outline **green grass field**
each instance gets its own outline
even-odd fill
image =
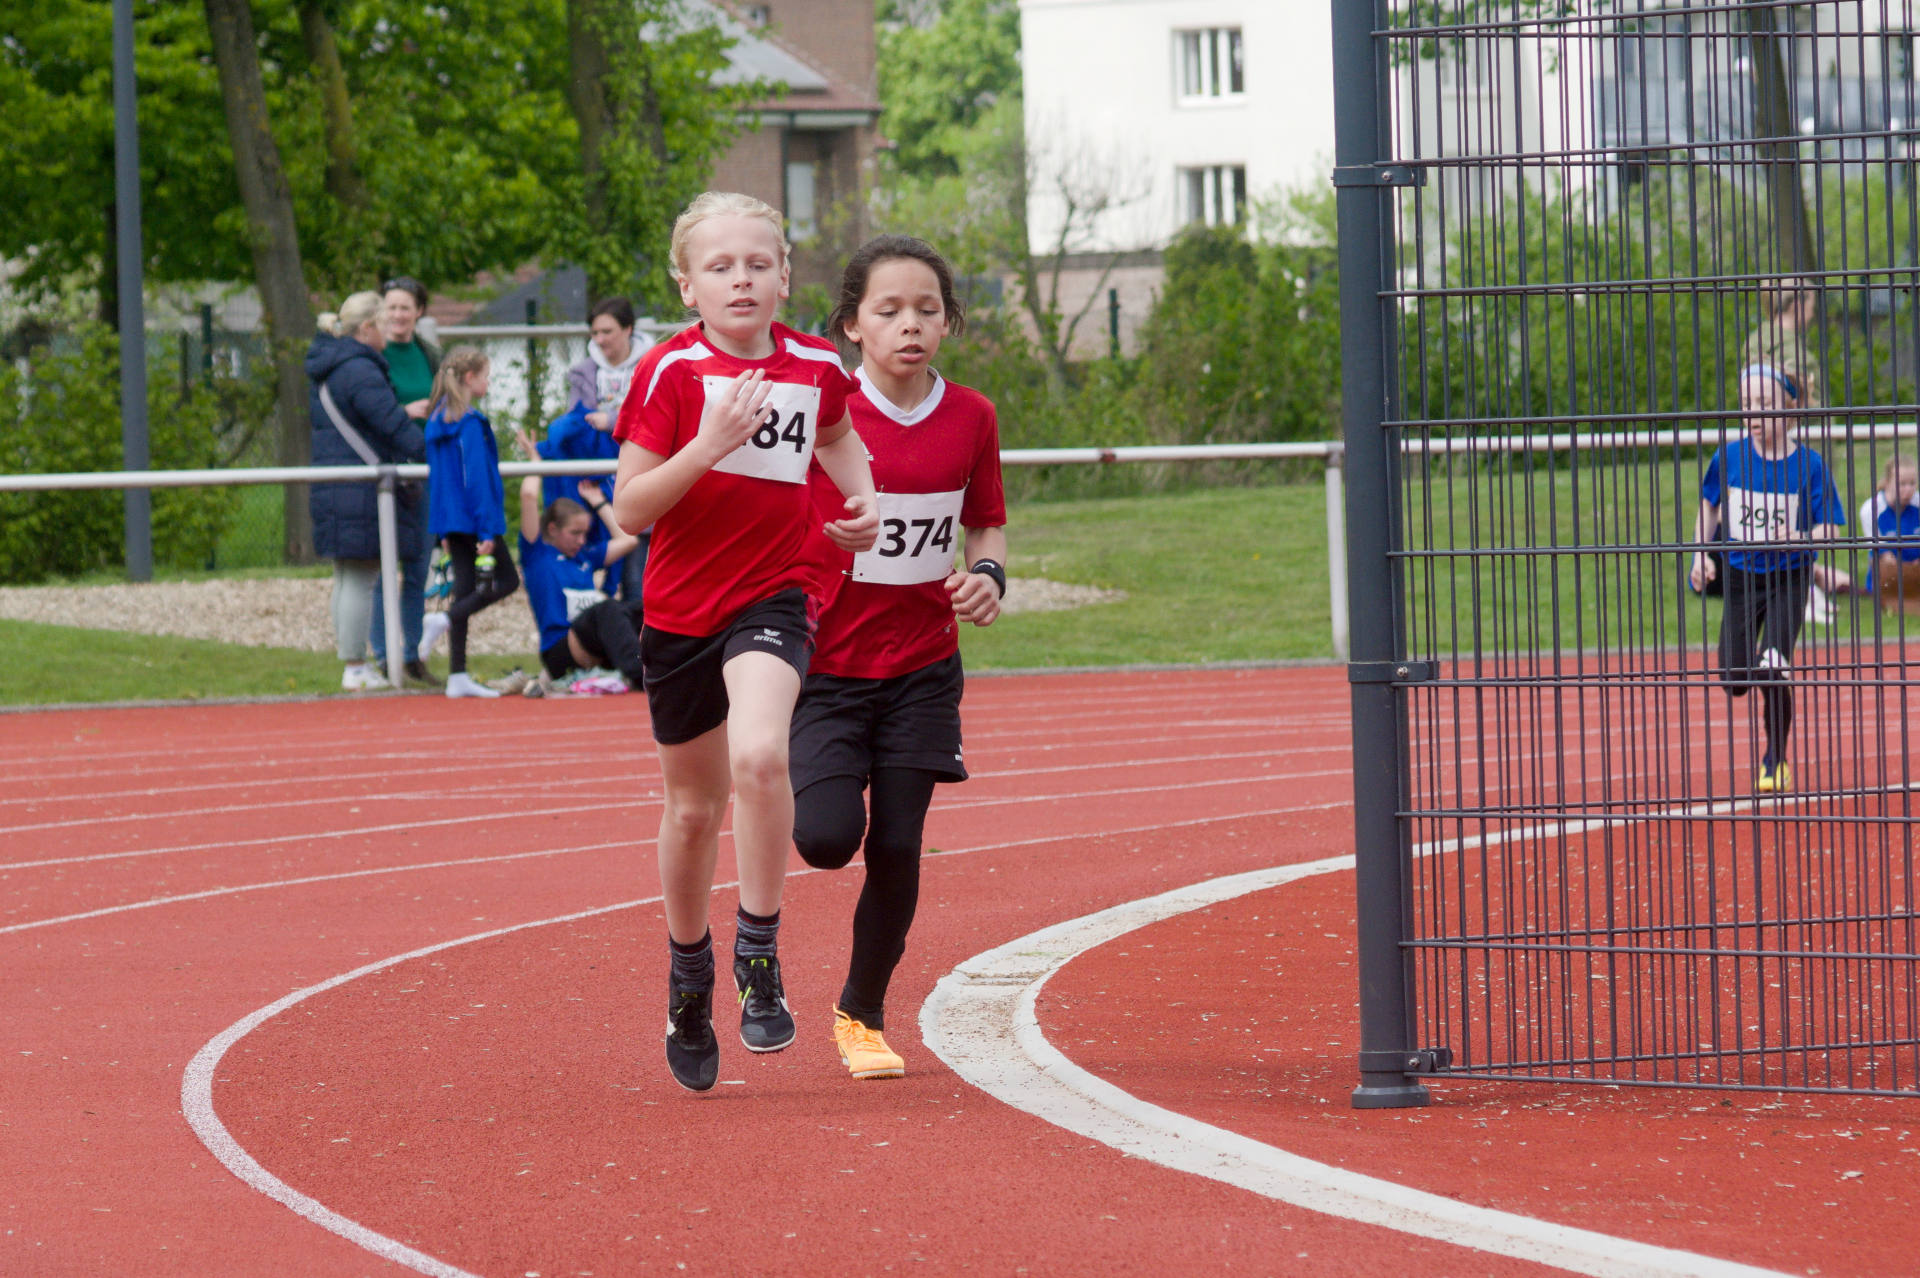
[[[973,671],[1131,663],[1183,663],[1331,657],[1323,490],[1317,483],[1016,507],[1010,514],[1011,574],[1125,591],[1124,600],[1059,612],[1010,615],[985,630],[964,627],[965,658]],[[0,620],[0,705],[338,693],[338,664],[331,655]],[[492,678],[516,664],[512,658],[474,657],[475,677]],[[518,664],[531,669],[531,651]]]

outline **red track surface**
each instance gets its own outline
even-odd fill
[[[660,1059],[665,956],[651,853],[659,780],[638,698],[479,704],[427,698],[8,716],[0,754],[0,960],[8,974],[6,1053],[0,1059],[0,1272],[11,1274],[405,1273],[236,1180],[200,1143],[181,1114],[182,1071],[204,1044],[260,1007],[378,960],[505,928],[315,993],[238,1040],[216,1072],[213,1107],[236,1141],[270,1173],[353,1221],[456,1266],[484,1274],[801,1273],[1533,1272],[1536,1267],[1299,1210],[1098,1147],[973,1091],[920,1045],[914,1016],[935,981],[963,959],[1049,924],[1220,875],[1350,851],[1346,686],[1335,670],[975,679],[968,696],[970,783],[941,790],[929,826],[922,909],[890,1002],[890,1039],[909,1061],[901,1083],[850,1083],[827,1038],[858,874],[798,874],[789,883],[782,953],[802,1038],[787,1053],[755,1059],[723,1037],[722,1087],[700,1099],[673,1086]],[[1146,929],[1080,957],[1046,987],[1041,1020],[1061,1051],[1140,1097],[1311,1156],[1515,1212],[1583,1226],[1754,1262],[1836,1272],[1910,1272],[1905,1213],[1920,1177],[1911,1103],[1453,1085],[1427,1111],[1355,1115],[1345,1101],[1353,1080],[1350,876],[1315,878]],[[535,770],[525,760],[571,740],[583,762]],[[723,945],[734,898],[721,889],[713,910]]]

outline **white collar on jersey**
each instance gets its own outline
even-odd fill
[[[856,377],[864,394],[875,407],[902,426],[914,426],[925,420],[939,405],[944,395],[946,383],[936,370],[930,370],[934,379],[934,385],[927,395],[911,410],[902,410],[883,395],[868,378],[863,366],[856,370]]]

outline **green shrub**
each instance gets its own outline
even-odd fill
[[[123,469],[116,334],[101,326],[90,326],[48,347],[36,348],[22,364],[0,364],[0,472],[17,474],[110,471]],[[0,582],[17,584],[122,567],[124,557],[124,499],[116,488],[38,492],[0,492]],[[222,464],[234,395],[230,387],[193,388],[184,399],[163,355],[149,368],[149,465],[156,470],[211,468]],[[240,505],[239,490],[229,487],[151,489],[153,552],[156,566],[189,569],[203,566]]]

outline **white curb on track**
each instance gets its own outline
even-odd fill
[[[1214,879],[1045,928],[967,960],[940,981],[921,1009],[920,1024],[925,1044],[965,1080],[1013,1107],[1135,1157],[1233,1185],[1294,1206],[1478,1250],[1538,1262],[1602,1278],[1761,1278],[1774,1272],[1476,1206],[1323,1164],[1140,1100],[1078,1067],[1048,1043],[1035,1015],[1036,997],[1050,976],[1079,954],[1150,923],[1317,874],[1353,869],[1352,855]]]

